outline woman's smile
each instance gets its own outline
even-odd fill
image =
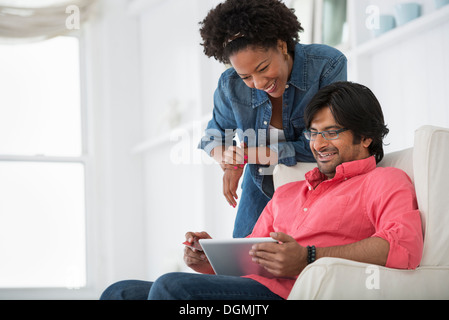
[[[267,92],[269,94],[275,92],[277,88],[277,80],[278,79],[274,80],[270,86],[263,91]]]

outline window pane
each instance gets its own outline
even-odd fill
[[[84,175],[84,165],[79,163],[54,163],[0,162],[0,283],[0,287],[5,288],[36,287],[81,287],[86,285],[86,273]]]
[[[323,43],[332,46],[336,46],[346,41],[345,39],[346,12],[347,10],[347,0],[324,0],[323,5],[323,22],[322,26],[323,30]]]
[[[314,42],[313,36],[314,22],[314,0],[291,0],[290,6],[295,9],[295,12],[299,21],[305,32],[300,33],[300,42],[305,44],[309,44]]]
[[[2,88],[0,98],[0,154],[29,155],[75,156],[82,153],[81,139],[80,84],[78,39],[71,37],[60,37],[46,41],[28,44],[12,45],[0,45],[0,88]]]

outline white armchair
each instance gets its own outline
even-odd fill
[[[423,126],[415,132],[414,148],[387,154],[379,165],[384,167],[389,166],[400,168],[410,176],[414,183],[423,224],[424,244],[423,256],[419,267],[415,270],[400,270],[366,264],[342,259],[330,258],[323,258],[306,267],[298,278],[290,294],[289,299],[443,299],[449,299],[449,129],[440,128],[431,126]],[[274,173],[275,188],[285,183],[304,179],[304,174],[316,165],[301,163],[293,167],[277,166]]]

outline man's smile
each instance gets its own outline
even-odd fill
[[[327,162],[333,159],[335,155],[339,154],[338,153],[338,151],[320,151],[322,152],[315,151],[316,156],[316,160],[322,162]]]

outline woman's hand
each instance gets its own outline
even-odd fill
[[[248,147],[244,142],[239,146],[232,146],[223,152],[223,164],[234,166],[236,169],[238,166],[243,167],[247,163],[266,165],[274,165],[278,164],[278,157],[277,153],[273,151],[268,147]]]
[[[272,151],[267,147],[256,147],[248,148],[245,143],[241,143],[240,146],[231,146],[224,150],[223,151],[223,146],[219,146],[213,149],[211,154],[220,165],[224,172],[223,179],[223,193],[228,203],[235,208],[237,204],[238,197],[237,192],[239,181],[242,175],[245,164],[250,163],[268,164],[272,165],[278,163],[277,153]]]
[[[239,146],[241,147],[235,146],[230,146],[228,149],[224,151],[223,155],[223,159],[224,163],[230,165],[234,166],[234,169],[241,168],[247,163],[248,157],[247,153],[247,149],[244,143],[243,143]]]
[[[223,193],[225,197],[229,204],[235,208],[237,204],[236,200],[238,199],[237,190],[240,179],[243,173],[243,168],[238,167],[237,169],[232,168],[228,168],[224,170],[223,181]]]
[[[184,250],[184,261],[186,265],[195,271],[200,273],[207,274],[214,274],[213,269],[203,251],[202,251],[186,246]],[[200,239],[211,239],[211,237],[208,233],[204,232],[187,232],[185,236],[186,240],[191,243]]]
[[[242,176],[244,167],[247,162],[248,157],[247,157],[244,143],[242,143],[240,147],[232,146],[223,152],[220,164],[224,172],[223,179],[223,193],[227,201],[231,206],[235,208],[237,204],[236,200],[238,199],[237,190],[241,176]]]

